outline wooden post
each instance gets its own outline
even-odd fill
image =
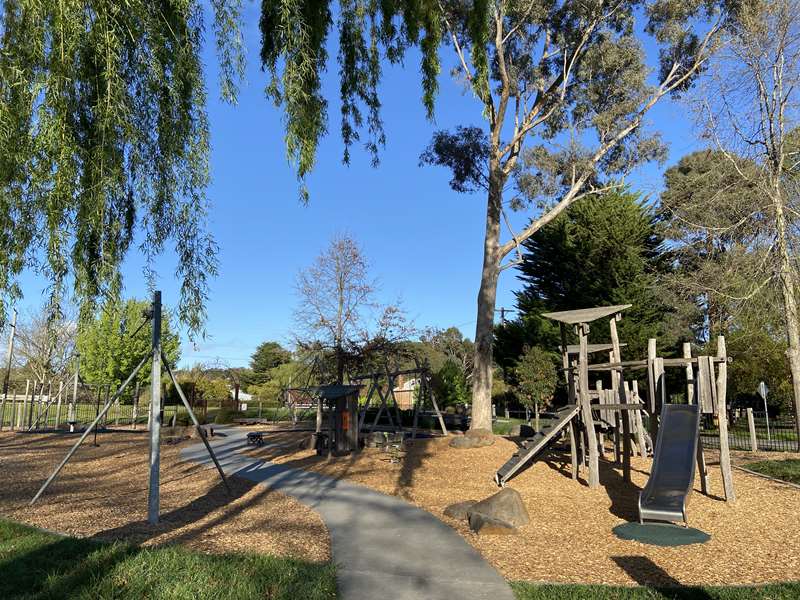
[[[598,441],[598,445],[599,453],[601,457],[605,457],[605,449],[604,445],[605,441],[602,431],[598,431],[597,435]],[[598,379],[596,382],[595,388],[598,393],[598,398],[601,405],[604,403],[602,381]],[[600,413],[601,419],[605,419],[605,412],[601,408]],[[538,423],[536,429],[538,432]]]
[[[753,411],[751,407],[746,409],[748,425],[750,435],[751,449],[752,452],[758,452],[758,445],[756,432],[754,420]]]
[[[724,336],[718,336],[717,355],[720,360],[719,364],[716,384],[717,396],[718,420],[720,439],[720,466],[722,473],[723,483],[726,500],[730,502],[735,502],[735,495],[730,457],[726,400],[727,384],[727,358],[726,345]]]
[[[161,417],[160,409],[161,403],[161,291],[155,291],[151,308],[152,334],[152,360],[151,383],[150,430],[150,443],[149,462],[150,466],[148,496],[148,520],[151,525],[157,524],[159,520],[160,506],[160,439]]]
[[[571,456],[571,471],[573,480],[577,480],[579,467],[578,458],[578,451],[576,443],[575,420],[574,418],[570,421],[569,428]]]
[[[647,373],[648,377],[648,388],[650,420],[650,434],[654,445],[657,438],[658,428],[658,414],[659,408],[656,396],[655,362],[657,351],[655,338],[650,338],[648,341]]]
[[[631,467],[630,460],[632,452],[631,437],[631,417],[628,411],[624,411],[620,416],[623,428],[622,438],[623,446],[623,477],[626,482],[631,482]],[[613,348],[611,362],[621,362],[622,359],[620,350],[620,346],[616,323],[620,316],[619,314],[612,317],[609,322],[611,341]],[[628,404],[627,395],[623,383],[622,372],[621,368],[612,370],[612,388],[618,395],[620,404]]]
[[[643,422],[641,410],[635,410],[634,417],[639,437],[639,442],[642,454],[643,457],[647,457],[647,434],[643,425]],[[633,379],[631,383],[632,387],[633,401],[644,404],[643,403],[639,394],[638,383],[637,379]],[[651,439],[651,447],[654,447]]]
[[[692,405],[694,402],[694,377],[693,368],[691,363],[687,363],[685,368],[686,376],[686,392],[687,404]],[[687,342],[682,344],[683,357],[688,359],[692,358],[691,347],[691,343]]]
[[[619,411],[614,411],[615,428],[614,429],[614,462],[617,464],[621,464],[622,453],[621,448],[621,421]]]
[[[589,469],[588,484],[591,489],[599,486],[599,461],[597,445],[597,440],[590,403],[588,373],[588,339],[589,327],[587,323],[582,323],[578,326],[580,343],[579,368],[579,388],[582,416],[586,433],[586,442],[588,446]]]
[[[640,409],[626,411],[632,414],[631,416],[632,423],[638,445],[638,451],[641,457],[646,458],[647,456],[647,447],[643,427]],[[634,390],[632,393],[628,382],[624,382],[626,396],[634,402],[638,401],[638,395],[635,390],[636,386],[636,382],[634,379],[633,384]]]
[[[58,429],[60,421],[61,415],[62,400],[62,396],[64,389],[64,384],[63,380],[59,382],[59,387],[57,403],[55,422],[55,429]]]

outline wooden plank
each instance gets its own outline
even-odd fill
[[[658,416],[656,398],[655,371],[656,347],[656,338],[648,339],[647,361],[648,391],[649,411],[651,416],[650,421],[650,431],[651,439],[655,441],[657,439],[658,425]]]
[[[544,313],[540,316],[567,324],[574,325],[586,324],[604,317],[617,314],[633,306],[630,304],[618,305],[599,307]]]
[[[622,455],[623,474],[623,479],[627,482],[631,482],[631,465],[630,461],[633,450],[631,445],[630,428],[630,414],[626,412],[621,415],[623,432],[622,430],[623,456]],[[616,323],[617,319],[615,317],[609,320],[611,342],[615,348],[612,352],[611,362],[617,361],[621,361],[620,347],[618,333]],[[612,373],[612,388],[616,391],[619,396],[619,402],[624,405],[628,403],[628,399],[623,382],[621,369]]]
[[[698,403],[700,404],[701,412],[705,414],[716,414],[716,395],[717,397],[716,383],[714,379],[714,363],[709,360],[710,357],[704,356],[698,357],[698,378],[697,389]]]
[[[638,450],[641,457],[647,457],[647,447],[642,424],[641,413],[639,410],[632,410],[627,413],[631,416],[634,433],[638,444]],[[625,381],[626,391],[629,396],[630,401],[633,397],[633,391],[628,387],[629,383]]]
[[[753,409],[748,407],[746,410],[749,432],[750,436],[751,450],[753,452],[758,452],[758,445],[756,432],[753,413]]]
[[[571,472],[573,480],[577,480],[579,472],[578,459],[578,451],[576,443],[575,421],[574,419],[570,421],[569,427],[569,431],[571,455]]]
[[[589,384],[588,377],[588,353],[587,349],[588,339],[588,326],[582,324],[579,329],[579,335],[581,348],[579,356],[579,387],[583,425],[586,431],[586,441],[588,445],[589,470],[588,479],[588,484],[591,489],[599,486],[599,461],[594,423],[588,393]]]
[[[708,471],[704,455],[702,439],[699,439],[697,446],[697,468],[701,483],[701,490],[704,495],[708,495],[709,491]]]
[[[687,404],[694,404],[694,376],[692,364],[687,363],[685,368],[686,380],[686,392]],[[688,341],[682,344],[683,357],[687,359],[691,359],[691,345]]]
[[[722,473],[725,497],[728,502],[735,502],[735,495],[731,465],[728,430],[726,398],[727,388],[727,360],[723,360],[718,366],[718,372],[716,381],[717,409],[720,438],[720,466]],[[723,359],[727,358],[726,345],[724,336],[718,336],[717,356]]]

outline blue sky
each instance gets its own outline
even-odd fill
[[[220,276],[213,282],[208,310],[207,337],[194,347],[184,343],[182,365],[221,359],[233,366],[246,365],[256,344],[268,339],[288,342],[296,300],[293,285],[298,270],[310,264],[335,233],[347,232],[360,242],[380,283],[380,297],[387,302],[399,298],[417,326],[458,326],[469,338],[474,336],[475,304],[480,275],[485,201],[482,197],[456,194],[448,188],[449,173],[443,169],[418,166],[419,156],[435,130],[462,124],[480,124],[480,110],[476,102],[443,74],[434,125],[427,121],[422,107],[416,53],[409,53],[404,67],[386,67],[381,91],[387,142],[378,168],[374,170],[362,148],[354,148],[350,167],[343,165],[339,125],[337,66],[332,64],[324,81],[329,107],[329,133],[319,148],[316,170],[308,181],[312,200],[307,207],[298,203],[296,177],[285,156],[281,116],[263,96],[266,77],[257,64],[259,37],[257,29],[259,3],[246,3],[247,78],[236,107],[219,102],[213,44],[205,51],[208,79],[212,150],[209,226],[220,247]],[[655,195],[661,188],[663,170],[698,145],[686,107],[668,100],[650,112],[651,126],[661,132],[671,151],[667,164],[642,166],[629,181],[639,191]],[[158,261],[159,283],[166,304],[175,303],[178,295],[174,256],[169,252]],[[142,258],[133,253],[124,265],[126,294],[142,297],[148,293],[141,274]],[[30,272],[23,277],[24,308],[39,305],[45,282]],[[503,273],[498,292],[498,306],[513,307],[516,281],[513,271]],[[448,73],[452,60],[445,49],[443,71]],[[526,221],[524,214],[515,216],[518,225]]]

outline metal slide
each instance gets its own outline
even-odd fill
[[[639,497],[639,521],[652,520],[674,522],[683,522],[687,527],[686,507],[693,488],[697,455],[697,446],[699,442],[700,405],[663,404],[661,419],[650,477]]]
[[[548,447],[557,439],[559,434],[579,412],[579,405],[568,405],[556,412],[556,419],[533,437],[525,441],[522,446],[495,474],[495,482],[502,487],[510,479],[526,464],[533,459]]]

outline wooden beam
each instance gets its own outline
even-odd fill
[[[717,357],[723,360],[719,363],[716,383],[718,419],[718,427],[720,438],[720,466],[722,474],[725,497],[728,502],[736,502],[731,465],[728,430],[726,398],[727,388],[727,359],[726,345],[724,336],[718,336]]]
[[[632,452],[630,432],[630,413],[623,413],[621,417],[623,431],[622,432],[623,453],[622,457],[623,471],[623,479],[627,482],[631,482],[631,465],[630,461]],[[612,388],[618,395],[620,404],[625,405],[628,401],[623,382],[621,369],[612,371]],[[621,361],[620,347],[616,323],[617,319],[616,316],[609,321],[610,329],[611,342],[614,348],[611,354],[611,358],[610,362]]]
[[[687,404],[694,404],[694,376],[692,364],[687,364],[685,368],[686,380],[686,392]],[[691,359],[691,345],[688,341],[682,344],[683,358],[685,359]]]
[[[583,322],[579,327],[580,350],[579,359],[579,391],[581,403],[581,409],[583,424],[586,431],[586,442],[588,446],[589,469],[588,484],[591,489],[599,486],[599,461],[593,416],[588,394],[589,383],[588,378],[588,352],[587,348],[589,327]]]

